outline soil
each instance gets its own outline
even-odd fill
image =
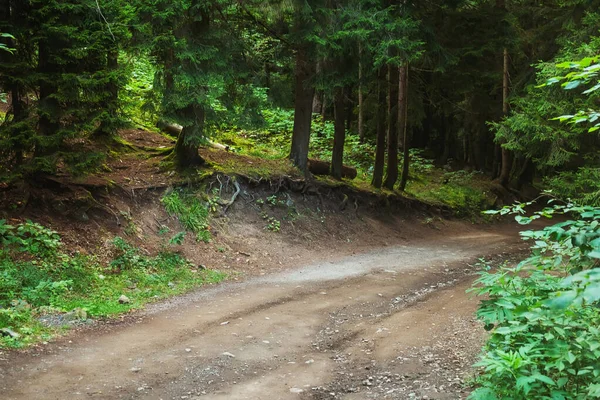
[[[26,351],[0,353],[0,387],[5,399],[61,399],[70,398],[135,399],[356,399],[465,398],[467,391],[463,383],[473,374],[471,367],[486,332],[473,317],[477,302],[464,293],[474,278],[474,262],[480,256],[504,257],[522,249],[523,244],[517,241],[514,228],[505,227],[498,232],[471,228],[466,233],[436,234],[426,240],[418,239],[330,261],[326,254],[313,255],[319,262],[235,283],[230,282],[151,306],[122,323],[103,325],[67,336],[53,343]]]
[[[221,199],[229,200],[235,190],[234,178],[241,188],[235,203],[214,213],[211,220],[212,243],[197,243],[190,235],[175,249],[197,264],[229,273],[228,282],[154,304],[123,317],[73,329],[61,338],[20,351],[0,350],[0,392],[3,399],[332,399],[455,399],[467,397],[468,387],[465,383],[475,373],[471,366],[485,338],[485,331],[473,316],[478,302],[464,293],[474,279],[479,257],[504,259],[525,248],[512,224],[478,225],[442,218],[440,210],[395,198],[385,198],[340,187],[334,188],[296,182],[292,176],[262,183],[239,176],[214,175],[200,183],[185,182],[160,170],[160,157],[143,158],[130,153],[119,160],[111,159],[110,171],[95,178],[76,179],[66,174],[52,179],[62,190],[62,198],[54,187],[40,188],[48,194],[23,203],[24,207],[5,207],[4,216],[14,223],[28,218],[59,231],[69,252],[93,253],[106,262],[111,258],[110,239],[119,234],[151,255],[166,244],[159,228],[167,226],[172,234],[182,230],[176,218],[167,214],[159,200],[172,185],[189,185],[200,195],[216,191]],[[160,135],[152,139],[133,130],[123,137],[135,146],[159,148],[170,143]],[[268,231],[265,216],[281,221],[280,231]],[[237,156],[221,151],[205,150],[221,161]],[[15,202],[15,189],[4,190],[3,204]],[[275,206],[264,201],[275,195]]]

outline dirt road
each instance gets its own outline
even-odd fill
[[[392,247],[331,262],[325,262],[242,283],[225,284],[152,306],[127,324],[95,329],[60,340],[37,352],[0,354],[0,399],[11,399],[363,399],[464,398],[463,380],[470,374],[469,366],[477,353],[483,338],[481,326],[472,318],[477,302],[463,293],[472,281],[476,257],[496,255],[513,250],[519,245],[515,236],[482,231],[417,245]]]

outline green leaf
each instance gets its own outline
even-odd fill
[[[545,375],[538,373],[536,373],[532,375],[532,377],[541,382],[545,383],[549,385],[555,386],[556,384],[551,378]]]
[[[559,293],[556,297],[549,300],[546,303],[550,308],[555,309],[565,309],[569,307],[577,297],[577,291],[568,291]]]
[[[574,81],[567,82],[567,83],[563,85],[564,89],[567,90],[571,90],[576,88],[579,87],[582,82],[583,81],[578,80],[574,80]]]

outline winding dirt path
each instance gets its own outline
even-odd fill
[[[10,399],[362,399],[461,398],[465,396],[463,382],[470,372],[469,368],[483,341],[483,330],[472,316],[478,301],[465,295],[465,290],[474,278],[472,265],[479,256],[493,256],[518,250],[519,242],[513,230],[509,233],[492,233],[487,231],[408,246],[399,246],[348,257],[339,261],[321,263],[242,283],[228,283],[155,305],[137,316],[133,322],[73,335],[49,345],[39,353],[7,353],[0,362],[0,399]]]

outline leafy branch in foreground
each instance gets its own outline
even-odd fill
[[[471,394],[470,399],[583,399],[600,397],[600,328],[600,233],[600,208],[568,204],[551,206],[530,216],[517,215],[518,223],[525,224],[543,216],[566,215],[573,218],[539,230],[521,232],[523,239],[533,241],[531,256],[514,266],[504,266],[493,272],[488,269],[482,272],[470,291],[487,298],[481,301],[477,315],[492,333],[476,366],[482,367],[483,371],[478,380],[479,388]],[[502,209],[495,213],[521,213],[522,205]]]
[[[600,89],[600,82],[599,75],[600,71],[599,56],[594,57],[590,57],[577,61],[572,61],[558,64],[557,67],[563,69],[570,69],[570,72],[563,76],[550,78],[545,85],[551,85],[556,83],[563,82],[562,87],[566,90],[572,90],[578,88],[582,85],[592,86],[582,92],[584,94],[590,96],[594,94]],[[570,115],[562,115],[553,119],[573,124],[577,124],[587,122],[593,124],[588,131],[592,132],[600,130],[600,112],[597,110],[590,109],[586,110],[581,110],[574,114]]]

